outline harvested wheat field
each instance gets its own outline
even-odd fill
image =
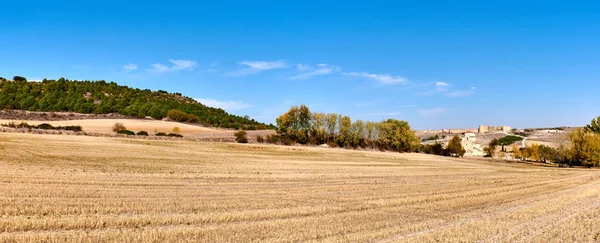
[[[421,242],[425,241],[542,242],[588,242],[600,239],[600,170],[550,168],[503,163],[445,158],[424,155],[342,150],[336,149],[171,141],[154,141],[109,138],[1,133],[0,141],[0,242],[50,241],[55,242],[277,242]]]
[[[81,126],[84,131],[89,132],[113,134],[112,128],[115,123],[121,123],[125,125],[127,129],[134,131],[139,131],[144,130],[151,133],[158,132],[170,133],[176,126],[180,129],[180,133],[185,134],[202,133],[221,132],[221,130],[211,128],[203,127],[181,123],[155,120],[127,119],[85,119],[81,120],[73,120],[51,121],[19,120],[0,120],[0,124],[4,124],[12,122],[18,123],[25,122],[31,125],[38,125],[43,123],[47,123],[56,126],[62,126],[77,125]]]

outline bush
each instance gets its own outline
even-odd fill
[[[128,129],[121,123],[115,123],[112,128],[112,131],[116,133],[119,133],[119,131],[126,130]]]
[[[437,135],[428,137],[422,139],[422,141],[428,141],[437,140],[441,138]]]
[[[82,131],[82,127],[80,126],[67,126],[63,127],[58,127],[55,129],[60,130],[65,130],[69,131],[80,132]]]
[[[165,136],[172,137],[177,137],[181,138],[184,136],[179,134],[174,133],[170,133]]]
[[[518,141],[521,141],[523,138],[516,136],[510,135],[506,135],[508,136],[503,137],[500,139],[498,141],[500,145],[510,145]]]
[[[41,124],[40,123],[37,127],[38,129],[51,130],[55,129],[56,128],[51,125],[52,124],[45,123]]]
[[[148,136],[148,132],[144,131],[139,131],[139,132],[135,134],[138,136]]]
[[[132,131],[124,129],[125,130],[121,130],[116,133],[120,134],[130,135],[134,135],[136,134]]]
[[[256,138],[257,142],[260,143],[264,143],[265,141],[265,140],[262,136],[258,135]]]
[[[156,136],[167,136],[167,134],[162,132],[159,132],[154,135]]]
[[[179,110],[174,109],[167,112],[167,117],[172,120],[179,122],[183,122],[187,120],[187,115],[189,115]]]
[[[236,142],[241,143],[248,143],[247,135],[246,131],[242,130],[238,131],[239,132],[234,133],[235,139]]]
[[[198,116],[191,114],[187,114],[186,121],[190,123],[198,123],[199,121],[199,120]]]

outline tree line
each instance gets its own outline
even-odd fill
[[[392,151],[405,152],[413,152],[419,149],[419,140],[407,122],[394,119],[389,119],[379,122],[365,121],[359,120],[353,121],[349,116],[333,113],[314,113],[305,105],[291,107],[289,111],[281,115],[276,119],[277,129],[277,135],[269,136],[264,139],[267,142],[283,144],[290,144],[297,143],[301,144],[320,145],[326,144],[331,147],[352,148],[369,148]],[[263,141],[262,137],[257,140]]]
[[[153,91],[147,89],[143,90],[119,85],[113,82],[99,81],[83,81],[69,80],[62,78],[58,80],[44,80],[40,82],[28,82],[25,77],[15,76],[12,81],[0,77],[0,108],[36,111],[52,111],[57,112],[62,111],[89,114],[93,113],[97,114],[118,113],[123,115],[142,118],[149,116],[155,119],[161,119],[167,116],[170,110],[185,113],[186,119],[180,121],[217,127],[252,130],[257,129],[274,129],[273,125],[261,123],[250,118],[230,114],[219,108],[208,107],[191,98],[183,96],[179,93],[169,93],[163,90]]]

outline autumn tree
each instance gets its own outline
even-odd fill
[[[283,114],[276,119],[277,126],[278,128],[277,132],[281,135],[289,138],[302,144],[306,144],[309,139],[309,133],[311,122],[311,113],[308,107],[304,105],[292,107],[289,111]]]
[[[337,125],[338,115],[334,113],[330,113],[326,115],[326,122],[327,120],[326,127],[328,135],[328,143],[336,143],[336,135],[338,126]]]
[[[378,129],[379,133],[378,143],[383,146],[383,149],[391,150],[401,152],[411,152],[418,145],[419,141],[415,134],[411,129],[407,122],[393,119],[389,119],[379,123]]]
[[[522,154],[520,149],[518,145],[514,144],[513,144],[512,148],[513,152],[513,158],[517,159],[521,159],[522,158]]]
[[[586,132],[581,129],[577,130],[569,134],[569,139],[571,143],[571,156],[570,160],[582,165],[590,167],[595,166],[600,166],[600,135],[596,133]]]
[[[460,137],[457,135],[455,135],[449,142],[446,149],[448,153],[452,156],[461,157],[465,154],[466,150],[462,146]]]
[[[338,115],[338,120],[339,124],[338,125],[339,129],[338,140],[337,142],[339,147],[345,147],[349,146],[349,144],[351,136],[350,132],[351,128],[351,123],[352,125],[351,118],[348,116]]]
[[[499,144],[499,143],[498,139],[495,139],[495,138],[491,140],[486,148],[484,148],[484,152],[486,152],[486,156],[491,157],[493,158],[495,154],[496,149]]]

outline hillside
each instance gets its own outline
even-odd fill
[[[168,112],[174,110],[182,111],[187,117],[186,122],[224,128],[245,129],[250,130],[270,128],[273,126],[261,123],[247,117],[243,117],[230,114],[221,109],[208,107],[191,98],[183,96],[179,93],[171,93],[161,90],[157,91],[145,90],[119,85],[113,82],[99,81],[79,81],[62,79],[56,80],[44,80],[40,82],[29,82],[24,78],[16,76],[13,81],[0,78],[0,108],[34,111],[49,111],[58,112],[63,111],[90,114],[101,114],[116,113],[128,116],[141,118],[149,116],[155,119],[161,119],[167,116]]]

